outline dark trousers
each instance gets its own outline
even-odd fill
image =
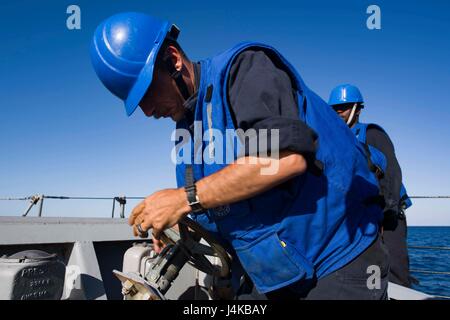
[[[407,226],[406,217],[403,216],[402,218],[398,220],[398,224],[395,230],[391,231],[384,231],[383,238],[389,253],[390,265],[389,281],[403,286],[410,287],[411,285],[411,280],[409,268],[409,259],[407,245]]]
[[[249,279],[243,285],[237,296],[237,300],[262,300],[266,299],[283,300],[301,299],[312,300],[383,300],[387,299],[387,292],[389,269],[388,251],[383,241],[383,236],[378,236],[376,240],[360,255],[351,262],[340,269],[319,280],[314,280],[307,284],[302,283],[301,290],[296,283],[287,287],[264,294],[259,294]],[[378,277],[378,281],[376,286],[372,285],[376,282],[371,281],[374,277]],[[373,266],[379,270],[378,274],[373,273]]]

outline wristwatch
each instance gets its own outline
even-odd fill
[[[197,194],[196,186],[195,184],[191,184],[191,185],[185,187],[185,189],[187,196],[188,203],[193,213],[204,211],[204,209],[200,203],[200,202],[199,198]]]

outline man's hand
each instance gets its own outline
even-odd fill
[[[177,224],[178,221],[189,213],[191,209],[188,203],[184,189],[180,188],[181,189],[167,189],[156,192],[145,199],[134,208],[129,218],[129,225],[133,226],[133,232],[135,236],[140,235],[137,228],[137,225],[141,224],[141,228],[144,232],[152,228],[152,234],[156,252],[159,252],[162,245],[161,241],[159,239],[162,231]]]
[[[201,179],[196,183],[197,193],[203,208],[209,209],[247,199],[270,189],[296,176],[303,174],[307,168],[307,162],[303,156],[291,151],[280,151],[280,158],[267,158],[268,161],[251,161],[251,157],[247,157],[246,161],[233,163],[215,173]],[[140,235],[136,226],[140,224],[143,231],[153,228],[154,248],[157,253],[161,248],[162,244],[159,238],[162,231],[173,226],[191,211],[184,189],[168,189],[157,192],[147,198],[135,207],[129,219],[129,224],[133,226],[135,236]],[[261,170],[269,166],[280,169],[270,175],[262,175]]]

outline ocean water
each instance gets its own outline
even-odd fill
[[[449,248],[449,250],[441,250],[423,249],[409,248],[410,270],[420,270],[444,272],[448,272],[448,275],[430,274],[426,274],[418,272],[411,272],[411,275],[419,281],[419,285],[413,285],[414,289],[430,294],[450,297],[450,232],[450,227],[408,227],[408,246],[423,246],[444,247]]]

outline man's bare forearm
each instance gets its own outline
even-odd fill
[[[251,157],[247,157],[229,165],[223,169],[215,173],[200,180],[196,183],[197,187],[197,193],[203,207],[208,209],[235,202],[249,198],[268,190],[292,178],[305,172],[307,165],[304,157],[296,153],[288,151],[281,151],[279,159],[265,159],[264,165],[259,161],[250,162],[257,159]],[[271,165],[279,169],[272,174],[266,175],[261,174],[261,170]],[[267,161],[272,161],[268,165]]]

